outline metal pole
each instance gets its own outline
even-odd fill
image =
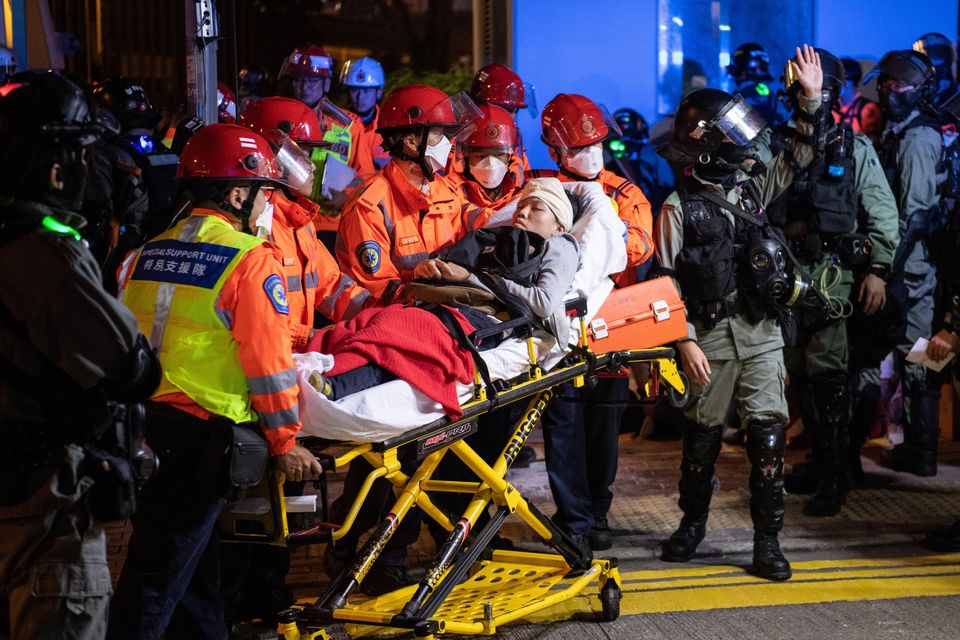
[[[216,10],[215,0],[185,0],[186,46],[186,93],[188,110],[209,124],[217,122],[217,41],[219,37],[219,15]]]

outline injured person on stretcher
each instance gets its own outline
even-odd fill
[[[587,295],[588,305],[595,312],[613,286],[608,276],[622,269],[626,261],[621,224],[605,194],[590,182],[563,186],[555,177],[530,180],[525,186],[511,220],[512,226],[479,229],[442,253],[441,257],[426,260],[416,268],[417,280],[406,285],[404,296],[410,304],[365,310],[352,319],[316,333],[306,353],[295,355],[301,388],[304,434],[339,440],[369,441],[387,438],[442,416],[457,420],[461,414],[460,403],[472,393],[476,358],[481,356],[492,379],[508,379],[520,374],[529,361],[527,340],[512,338],[512,332],[494,333],[488,329],[506,319],[523,318],[531,325],[539,363],[547,369],[558,362],[580,335],[564,312],[567,294]],[[480,329],[487,335],[473,349],[473,335]]]

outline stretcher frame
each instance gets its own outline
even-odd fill
[[[600,373],[619,373],[630,364],[651,363],[652,376],[646,385],[647,398],[665,393],[673,405],[683,403],[690,392],[684,375],[678,371],[672,347],[595,354],[586,347],[576,347],[556,369],[545,373],[537,363],[532,339],[528,337],[529,370],[506,385],[485,385],[477,374],[473,399],[462,406],[463,416],[455,421],[443,419],[377,443],[334,443],[350,448],[340,455],[317,452],[323,471],[344,471],[352,460],[362,458],[372,466],[340,527],[323,524],[290,534],[282,492],[283,476],[276,471],[257,489],[271,500],[275,525],[254,534],[233,531],[228,540],[259,541],[283,546],[335,542],[349,533],[375,481],[381,477],[393,484],[396,502],[364,544],[353,565],[344,570],[324,595],[309,603],[282,612],[278,632],[286,640],[326,637],[324,626],[338,623],[412,630],[417,638],[431,638],[436,634],[492,635],[501,627],[578,595],[594,580],[598,581],[603,620],[614,620],[619,616],[620,580],[616,558],[587,560],[569,537],[528,501],[504,476],[555,394],[557,386],[570,381],[576,388],[592,383]],[[349,601],[408,512],[416,506],[450,533],[419,583],[359,603]],[[477,430],[477,419],[482,413],[529,398],[529,402],[497,459],[490,465],[463,440]],[[517,515],[554,552],[487,551],[487,547],[510,515]],[[432,479],[443,457],[449,453],[456,456],[478,477],[476,482]],[[430,493],[459,493],[473,496],[460,518],[453,520],[431,500]],[[402,471],[400,460],[415,446],[419,465],[409,474]],[[491,503],[497,508],[487,524],[471,538],[474,524]],[[312,449],[334,444],[310,437],[301,443]],[[476,594],[499,589],[503,594],[489,601],[478,600]],[[499,584],[505,579],[518,584],[504,593]],[[466,603],[456,604],[457,591],[467,591]],[[588,344],[581,310],[581,345]]]

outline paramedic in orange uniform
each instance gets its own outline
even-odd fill
[[[343,271],[380,299],[391,300],[403,282],[412,279],[415,266],[434,252],[459,240],[466,231],[462,210],[470,207],[460,193],[457,181],[443,174],[452,146],[452,139],[468,134],[479,118],[479,110],[465,94],[456,94],[452,98],[439,89],[424,85],[409,85],[397,89],[386,98],[380,113],[378,130],[392,158],[381,173],[367,180],[356,190],[344,208],[338,233],[336,254]]]
[[[477,71],[472,80],[469,95],[478,105],[490,104],[504,108],[515,120],[520,109],[526,109],[531,118],[538,116],[533,86],[523,82],[519,75],[511,69],[501,64],[494,63],[483,67]],[[530,167],[524,146],[518,141],[519,152],[514,164],[521,166],[523,171],[529,171]],[[515,171],[515,166],[511,164],[511,171]]]
[[[557,510],[552,519],[567,531],[585,554],[592,557],[592,552],[610,548],[613,543],[607,516],[613,497],[611,488],[617,472],[619,426],[623,413],[623,407],[584,404],[576,402],[576,398],[597,403],[625,401],[629,395],[628,379],[624,377],[601,378],[594,389],[577,389],[568,383],[548,407],[542,419],[547,473]],[[527,176],[556,175],[562,182],[583,181],[598,181],[609,197],[614,200],[623,223],[627,254],[627,268],[614,279],[619,287],[636,283],[636,267],[650,257],[653,251],[651,207],[639,187],[603,168],[602,143],[612,130],[619,134],[614,121],[604,109],[585,97],[574,94],[559,94],[546,106],[542,115],[542,136],[560,172],[533,171]]]
[[[342,272],[331,254],[317,238],[315,230],[319,206],[306,197],[312,190],[315,174],[309,159],[300,149],[307,150],[321,143],[322,132],[316,114],[301,101],[280,97],[269,97],[250,103],[239,122],[265,137],[278,151],[278,155],[291,160],[287,165],[291,166],[287,189],[277,189],[272,194],[265,213],[254,225],[256,234],[275,244],[280,252],[287,293],[294,351],[303,351],[314,326],[315,310],[334,322],[351,318],[371,299],[370,294]],[[290,138],[296,145],[283,144],[284,138]]]
[[[119,638],[197,637],[226,638],[220,594],[215,525],[224,503],[225,490],[216,471],[228,463],[218,437],[241,423],[258,424],[281,471],[292,480],[315,479],[321,471],[318,461],[294,440],[300,428],[296,374],[291,355],[286,294],[277,254],[271,246],[248,233],[250,219],[258,217],[266,206],[266,192],[275,188],[281,178],[274,153],[264,138],[237,124],[215,124],[197,131],[182,153],[179,176],[194,205],[191,214],[129,256],[121,268],[120,295],[159,354],[165,377],[147,407],[146,435],[164,470],[156,482],[144,487],[125,564],[111,608],[110,635]]]
[[[627,248],[627,268],[614,279],[620,287],[636,283],[636,267],[652,257],[654,246],[652,239],[652,215],[650,203],[639,187],[628,180],[604,169],[602,143],[613,130],[619,136],[620,130],[605,109],[583,96],[575,94],[558,94],[545,108],[542,117],[542,139],[548,145],[551,158],[558,164],[558,170],[532,170],[528,177],[557,176],[562,182],[579,181],[596,181],[602,185],[605,193],[615,201],[619,217],[624,223]]]
[[[484,104],[479,107],[482,117],[462,144],[464,158],[463,169],[454,176],[458,180],[463,197],[476,207],[466,219],[469,228],[474,229],[484,221],[475,219],[482,211],[498,209],[518,197],[524,181],[524,176],[517,161],[518,155],[518,131],[514,120],[506,110],[491,104]]]

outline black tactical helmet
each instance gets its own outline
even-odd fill
[[[855,86],[859,86],[863,76],[863,73],[861,64],[858,60],[848,57],[840,58],[844,68],[846,82],[847,81],[853,82]]]
[[[93,88],[93,95],[98,105],[114,114],[120,122],[124,129],[137,127],[152,128],[159,122],[161,115],[153,107],[140,84],[123,77],[117,77],[95,84]]]
[[[824,49],[814,48],[820,58],[823,77],[822,82],[822,90],[830,92],[828,98],[825,93],[824,100],[827,107],[826,112],[831,109],[846,78],[845,68],[840,59]],[[793,108],[796,96],[801,89],[793,62],[796,58],[791,58],[786,64],[782,80],[787,96],[786,101],[788,108]]]
[[[747,146],[766,125],[762,117],[738,95],[734,96],[722,90],[707,88],[693,91],[681,100],[675,115],[671,140],[657,151],[671,161],[695,161],[705,164],[722,143],[728,142],[740,147]]]
[[[864,83],[877,76],[878,82],[878,96],[881,109],[888,118],[895,122],[901,121],[917,108],[930,110],[929,101],[936,92],[937,88],[935,69],[929,58],[923,54],[912,50],[897,50],[886,53],[864,79]],[[884,81],[890,79],[906,87],[913,87],[908,91],[889,91],[884,88]]]
[[[80,205],[72,200],[82,193],[85,166],[79,153],[83,148],[96,143],[110,126],[111,120],[100,118],[97,108],[83,91],[67,79],[51,72],[38,75],[0,99],[0,193],[43,202],[50,189],[50,168],[54,162],[60,163],[64,182],[76,180],[79,184],[66,184],[70,202],[61,199],[50,203],[70,209],[68,205]]]
[[[649,137],[649,128],[647,123],[641,114],[634,109],[626,108],[622,108],[614,112],[613,116],[622,131],[622,137],[640,141],[646,141]]]
[[[733,54],[731,63],[726,68],[727,73],[739,82],[744,80],[765,81],[773,80],[769,70],[769,56],[761,45],[751,42],[740,44]]]
[[[956,49],[954,43],[948,38],[942,34],[933,32],[925,34],[913,43],[913,50],[922,53],[928,57],[936,69],[936,75],[938,79],[953,79],[953,65],[956,60]]]

